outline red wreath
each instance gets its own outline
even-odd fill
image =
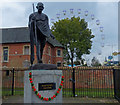
[[[32,88],[35,93],[39,99],[46,101],[50,101],[56,98],[56,97],[60,92],[62,88],[64,81],[64,76],[62,76],[60,85],[55,94],[51,97],[44,97],[40,94],[38,92],[36,89],[36,88],[32,80],[32,72],[30,70],[29,74],[29,78],[31,85]]]

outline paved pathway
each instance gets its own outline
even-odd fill
[[[119,102],[115,99],[101,98],[83,98],[77,97],[75,98],[72,97],[68,98],[63,98],[63,103],[117,103]],[[9,97],[4,97],[3,101],[1,102],[4,103],[23,103],[23,96],[7,96]]]

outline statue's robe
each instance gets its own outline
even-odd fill
[[[33,19],[36,19],[36,26],[42,34],[46,37],[52,36],[51,35],[51,31],[49,27],[48,20],[48,16],[42,13],[40,14],[38,12],[32,13],[29,17],[29,23],[30,33],[34,35],[35,30],[34,32],[34,26]],[[39,36],[38,33],[37,35]]]

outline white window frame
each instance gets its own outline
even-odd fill
[[[24,45],[23,48],[23,55],[30,55],[30,45]],[[25,48],[26,47],[29,46],[29,54],[25,54],[24,52]]]
[[[63,50],[59,49],[56,50],[56,55],[57,57],[62,57],[62,51]],[[60,50],[61,54],[60,52],[60,56],[58,54],[58,50]]]

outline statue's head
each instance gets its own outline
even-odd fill
[[[39,2],[36,7],[40,13],[41,11],[42,13],[42,11],[44,8],[44,6],[42,2]]]

